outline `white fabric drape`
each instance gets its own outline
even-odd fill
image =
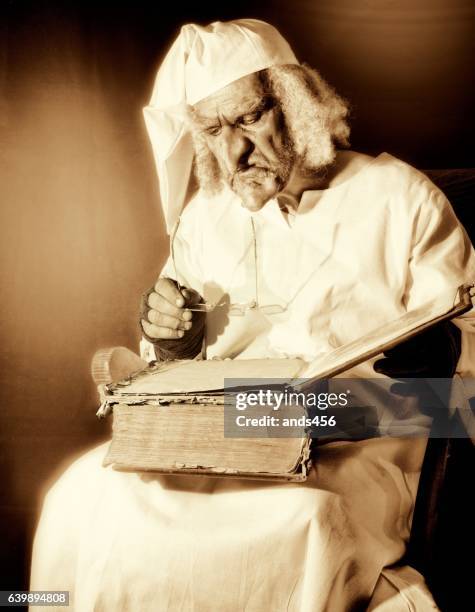
[[[35,542],[31,589],[70,589],[76,611],[233,612],[293,611],[298,612],[342,612],[369,599],[384,567],[395,563],[402,556],[407,542],[421,464],[426,443],[425,437],[410,439],[387,438],[330,444],[320,448],[316,467],[306,484],[290,485],[200,477],[174,477],[118,472],[100,467],[106,448],[102,445],[75,462],[47,495]],[[305,193],[295,218],[289,223],[274,200],[253,216],[257,246],[258,296],[259,304],[280,304],[286,311],[270,316],[255,310],[242,317],[227,316],[225,308],[211,312],[207,324],[207,356],[234,357],[300,356],[309,359],[355,338],[448,290],[475,278],[474,251],[444,196],[422,174],[384,153],[348,181],[326,191]],[[255,298],[256,286],[250,215],[229,192],[211,200],[198,196],[184,212],[174,248],[180,282],[197,290],[208,301],[248,302]],[[470,350],[473,319],[469,314],[458,323],[464,329],[464,351]],[[374,376],[371,363],[365,363],[348,375]],[[173,267],[169,261],[162,273],[173,277]],[[468,363],[465,352],[460,363]]]

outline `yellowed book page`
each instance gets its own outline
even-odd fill
[[[281,474],[293,472],[302,460],[308,447],[308,440],[300,427],[301,437],[263,438],[229,438],[224,435],[223,407],[188,404],[165,406],[131,406],[119,404],[114,411],[113,439],[105,463],[115,463],[131,469],[187,469],[200,468],[221,470],[225,473],[237,472]]]
[[[206,391],[223,389],[226,379],[278,379],[284,381],[290,381],[297,376],[306,365],[305,361],[298,359],[266,359],[244,360],[227,360],[177,361],[160,364],[157,370],[147,370],[129,384],[118,388],[119,393],[132,394],[157,395],[176,393],[197,393]]]

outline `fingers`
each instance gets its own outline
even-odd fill
[[[174,329],[166,327],[156,325],[142,319],[141,320],[141,324],[144,332],[146,333],[148,337],[155,339],[176,339],[184,337],[184,330],[178,329]]]
[[[155,286],[155,292],[166,300],[171,304],[181,308],[185,305],[185,300],[177,285],[175,281],[167,278],[159,278]]]
[[[153,310],[178,319],[182,319],[188,321],[193,317],[191,312],[183,309],[172,303],[162,295],[152,291],[148,298],[148,306]],[[183,304],[185,301],[182,295]]]
[[[172,329],[176,329],[187,330],[191,329],[192,325],[191,321],[178,318],[176,317],[165,314],[156,310],[151,309],[148,313],[147,319],[151,323],[161,327],[166,327]],[[184,311],[182,317],[191,313]]]
[[[186,300],[186,306],[192,306],[202,301],[201,295],[193,289],[185,288],[183,290],[182,288],[182,293]]]
[[[201,297],[196,291],[186,288],[180,289],[175,281],[167,278],[160,278],[146,299],[146,307],[143,311],[141,322],[144,333],[152,339],[175,339],[182,338],[185,332],[191,329],[193,314],[185,306],[194,304],[201,301]]]

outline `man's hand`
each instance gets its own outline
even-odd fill
[[[385,358],[375,362],[374,371],[396,379],[415,378],[450,378],[454,375],[461,350],[461,332],[452,322],[442,322],[413,338],[384,353]]]
[[[186,288],[179,289],[176,282],[168,278],[159,278],[154,287],[143,296],[141,312],[141,323],[142,329],[148,339],[153,342],[183,338],[188,331],[193,328],[193,313],[185,308],[201,301],[200,295],[194,290]]]

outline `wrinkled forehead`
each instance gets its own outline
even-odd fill
[[[267,95],[258,73],[252,73],[235,81],[209,96],[198,102],[192,107],[193,117],[196,121],[206,123],[221,116],[232,117],[251,111],[255,106],[260,104]]]

